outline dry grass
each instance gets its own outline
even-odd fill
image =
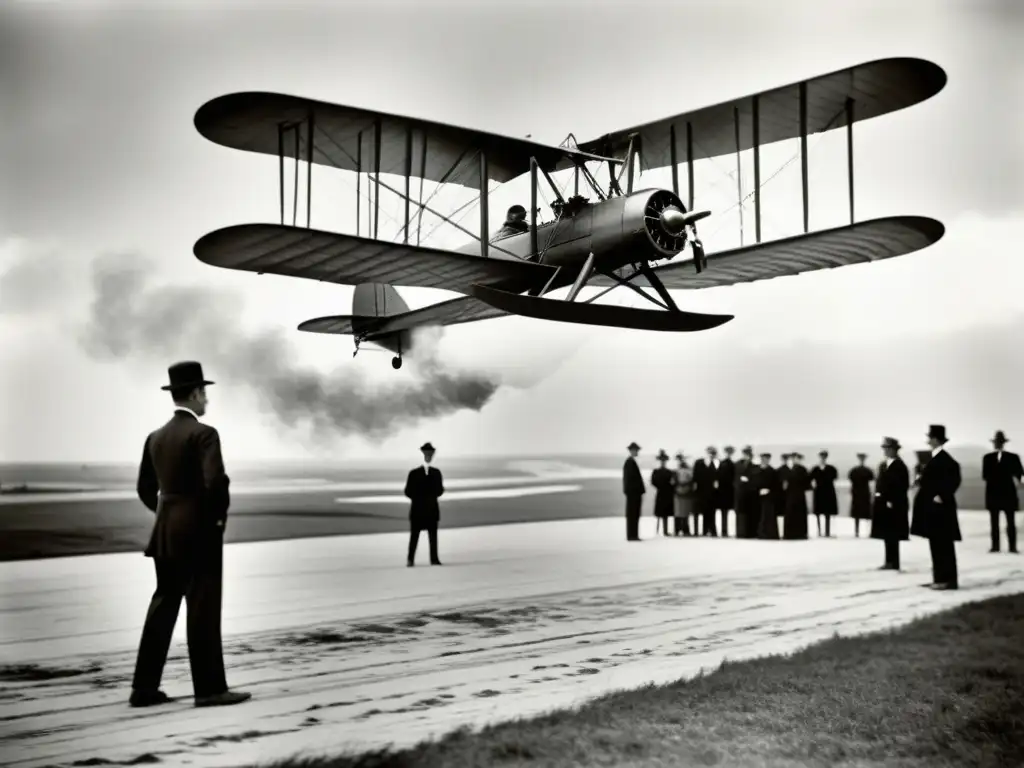
[[[407,749],[321,759],[297,759],[270,763],[275,768],[471,768],[525,766],[559,768],[610,766],[682,768],[686,766],[895,768],[992,767],[1024,766],[1024,594],[969,604],[916,622],[900,630],[852,638],[835,638],[795,654],[722,665],[718,670],[693,680],[609,695],[575,710],[501,724],[475,732],[465,730]]]

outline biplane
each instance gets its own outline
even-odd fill
[[[944,236],[944,224],[922,216],[895,216],[858,221],[854,217],[853,124],[911,106],[935,96],[946,84],[945,70],[930,61],[888,57],[577,143],[572,135],[560,146],[276,93],[245,92],[216,97],[197,110],[194,126],[208,140],[233,148],[279,157],[281,223],[235,225],[202,236],[193,247],[197,259],[217,267],[354,285],[353,315],[314,318],[299,325],[299,331],[353,336],[357,347],[367,341],[394,352],[393,366],[399,369],[415,328],[477,321],[512,314],[554,321],[670,332],[693,332],[716,328],[734,316],[688,312],[678,307],[670,292],[739,284],[896,257],[924,249]],[[711,212],[695,210],[694,162],[753,149],[754,243],[707,255],[697,225]],[[767,144],[800,138],[804,233],[771,241],[761,241],[760,148]],[[849,225],[811,232],[809,226],[807,136],[846,127]],[[312,169],[315,164],[356,173],[356,231],[352,235],[311,228]],[[501,184],[530,174],[529,219],[513,234],[492,239],[488,199],[492,182]],[[422,180],[479,190],[479,235],[431,207],[422,198]],[[420,228],[424,210],[472,238],[464,247],[452,250],[421,245]],[[404,200],[404,222],[392,242],[378,238],[381,188]],[[402,300],[394,286],[444,288],[464,296],[411,311]],[[659,308],[651,309],[597,304],[595,300],[616,287],[628,287]],[[633,189],[638,167],[642,171],[671,167],[672,188]],[[285,225],[285,155],[295,162],[293,224]],[[374,203],[369,232],[361,232],[360,187],[364,174]],[[552,221],[538,222],[538,191],[542,180],[553,192]],[[297,223],[300,157],[306,164],[306,226]],[[573,195],[563,194],[551,176],[558,171],[572,172]],[[680,194],[679,169],[687,166],[687,204]],[[404,190],[383,181],[381,175],[402,175]],[[579,298],[585,285],[606,288],[593,297]],[[414,178],[421,180],[419,198],[411,193]],[[568,287],[563,299],[548,294]],[[688,246],[693,258],[678,258]]]

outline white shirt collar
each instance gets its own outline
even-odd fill
[[[891,465],[895,459],[897,457],[886,457],[885,462],[887,467]]]
[[[199,419],[198,415],[194,411],[187,407],[178,405],[180,406],[175,406],[175,412],[182,412],[192,416],[198,421]]]
[[[940,452],[944,450],[944,446],[940,445],[933,449],[932,449],[931,453],[933,457],[935,456]]]
[[[423,469],[426,474],[429,474],[429,471],[430,465],[425,462],[422,465]]]

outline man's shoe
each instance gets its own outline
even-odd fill
[[[131,707],[139,708],[159,705],[171,702],[174,700],[161,690],[149,691],[145,691],[133,689],[129,699],[129,703]]]
[[[439,565],[437,566],[443,565],[441,561],[437,560],[431,562],[431,565]]]
[[[252,698],[252,694],[247,692],[227,690],[221,693],[207,696],[199,696],[195,697],[195,707],[226,706],[242,703]]]
[[[957,590],[959,586],[955,583],[941,583],[933,586],[933,590],[940,591]]]
[[[407,567],[414,567],[414,561],[412,560],[407,560]]]

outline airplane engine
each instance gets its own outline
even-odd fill
[[[669,189],[642,191],[600,203],[595,209],[592,233],[592,247],[599,264],[606,269],[616,269],[643,261],[658,261],[672,258],[685,248],[687,241],[687,228],[695,218],[687,212],[680,198]]]

